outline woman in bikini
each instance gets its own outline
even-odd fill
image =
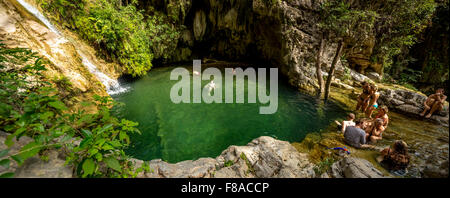
[[[372,118],[372,114],[374,110],[378,107],[377,101],[380,95],[379,91],[378,93],[378,87],[375,85],[373,84],[369,87],[371,87],[370,92],[369,102],[367,103],[368,105],[363,110],[368,118]]]
[[[375,118],[375,120],[377,119],[381,119],[383,120],[383,124],[382,126],[384,127],[383,132],[387,127],[389,122],[389,118],[387,114],[388,112],[388,107],[384,105],[382,105],[379,109],[378,113]]]
[[[377,141],[382,139],[382,133],[384,130],[383,123],[384,123],[382,119],[381,118],[377,118],[372,125],[366,132],[366,140],[367,142],[376,143]]]

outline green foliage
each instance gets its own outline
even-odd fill
[[[449,65],[445,66],[445,64],[439,61],[439,59],[435,56],[433,56],[432,52],[429,52],[427,64],[423,67],[423,76],[421,80],[421,82],[425,82],[438,83],[443,82],[448,79],[449,73]]]
[[[155,58],[167,59],[174,50],[177,44],[179,33],[174,26],[167,22],[167,16],[159,13],[154,13],[154,15],[144,16],[143,11],[137,9],[134,1],[126,5],[122,5],[121,0],[99,0],[95,4],[87,6],[85,0],[38,0],[43,9],[48,11],[56,16],[56,20],[65,26],[75,30],[85,39],[91,42],[109,58],[116,61],[122,65],[128,73],[134,76],[143,76],[152,66],[152,60]],[[65,10],[70,8],[70,11]]]
[[[24,146],[16,153],[10,153],[10,149],[0,150],[0,165],[7,168],[13,160],[20,166],[25,160],[49,149],[55,148],[64,150],[67,155],[66,162],[77,167],[77,175],[81,177],[131,177],[137,175],[124,150],[130,144],[129,134],[140,132],[135,128],[138,124],[124,119],[120,120],[111,115],[109,108],[112,104],[112,98],[95,96],[93,105],[99,110],[93,114],[80,110],[73,112],[69,112],[69,108],[62,102],[57,89],[51,87],[50,83],[46,82],[41,73],[46,70],[42,60],[29,50],[25,49],[7,49],[0,42],[0,101],[0,130],[9,132],[4,144],[10,147],[14,144],[13,140],[27,135],[34,140]],[[12,176],[10,172],[1,176]],[[75,143],[74,139],[80,140],[79,144]]]
[[[314,167],[314,172],[315,170],[316,175],[320,175],[328,171],[332,165],[336,160],[332,158],[325,158],[325,159],[318,163],[316,167]]]
[[[362,4],[361,7],[375,11],[378,15],[376,22],[375,37],[375,42],[377,43],[374,47],[371,59],[374,62],[382,63],[386,67],[392,66],[393,61],[393,57],[402,52],[404,48],[408,48],[417,42],[417,35],[422,32],[429,23],[436,7],[434,0],[407,0],[403,1],[387,0],[383,0],[376,3],[367,1]]]
[[[225,167],[229,167],[233,165],[235,163],[231,160],[229,160],[225,162],[224,165]]]
[[[356,45],[360,44],[369,37],[374,26],[375,18],[377,17],[376,13],[370,10],[359,9],[351,5],[344,0],[338,1],[328,1],[323,4],[320,10],[322,19],[319,25],[324,32],[334,35],[338,39],[343,39],[347,45]]]

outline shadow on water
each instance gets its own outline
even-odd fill
[[[160,158],[169,162],[176,162],[184,160],[193,160],[203,157],[215,157],[230,145],[245,145],[255,138],[262,136],[269,136],[290,142],[301,141],[309,132],[316,132],[328,126],[335,119],[344,117],[345,111],[332,102],[325,103],[317,98],[301,93],[296,89],[288,85],[284,79],[279,79],[278,104],[278,109],[276,113],[267,115],[259,114],[259,108],[268,104],[247,103],[248,91],[246,86],[245,91],[245,103],[241,104],[233,103],[219,103],[205,104],[184,103],[176,104],[170,100],[170,91],[173,85],[179,81],[170,81],[170,73],[175,67],[153,68],[147,76],[137,79],[120,79],[129,87],[131,91],[113,96],[116,101],[122,102],[126,105],[117,109],[118,116],[139,122],[139,128],[143,135],[132,135],[132,144],[126,152],[139,159],[148,160]],[[245,84],[256,83],[244,78]],[[222,83],[217,82],[218,89],[223,88]],[[202,87],[206,85],[209,81],[202,81]],[[192,66],[185,66],[191,73]],[[225,90],[223,89],[222,96],[225,96]]]

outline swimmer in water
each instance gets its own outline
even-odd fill
[[[216,87],[216,86],[213,80],[211,82],[206,85],[209,89],[209,94],[208,92],[209,96],[211,96],[211,91],[215,89]]]
[[[232,74],[235,75],[236,73],[236,71],[233,67],[232,69]]]

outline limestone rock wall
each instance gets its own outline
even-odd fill
[[[172,57],[172,61],[190,61],[194,58],[215,58],[233,60],[245,60],[264,64],[278,67],[283,75],[288,77],[291,85],[312,92],[317,86],[315,74],[315,58],[318,47],[321,32],[318,30],[319,16],[318,12],[321,1],[297,0],[285,0],[274,3],[263,0],[213,0],[183,1],[174,6],[172,1],[167,0],[157,7],[171,14],[182,7],[184,12],[180,18],[185,27],[178,43],[178,47]],[[360,72],[371,71],[381,74],[381,65],[371,65],[369,59],[375,42],[368,41],[362,49],[354,50],[346,49],[349,59],[348,65]],[[322,61],[323,71],[327,72],[335,52],[336,44],[332,43],[325,43]],[[340,61],[337,66],[342,69]]]
[[[246,146],[231,146],[222,152],[222,154],[216,158],[201,158],[194,161],[190,160],[184,161],[174,164],[167,163],[159,159],[150,161],[149,164],[151,171],[140,175],[137,177],[192,178],[206,177],[227,178],[270,178],[274,177],[289,178],[310,178],[315,177],[314,166],[308,159],[308,155],[304,153],[299,153],[289,142],[277,140],[268,136],[263,136],[255,139]],[[144,163],[140,160],[135,160],[138,165]]]

